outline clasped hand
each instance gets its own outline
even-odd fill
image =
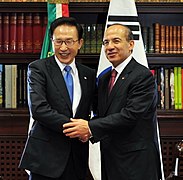
[[[63,133],[67,136],[71,138],[79,138],[79,140],[83,142],[87,142],[91,135],[91,134],[89,130],[88,121],[87,121],[83,119],[72,119],[71,117],[71,122],[67,123],[66,122],[63,126]]]

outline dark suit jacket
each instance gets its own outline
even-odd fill
[[[110,76],[110,72],[105,74],[99,81],[98,92],[98,104],[99,118],[90,121],[89,125],[95,142],[101,141],[102,174],[102,180],[157,180],[159,171],[159,162],[158,151],[156,147],[157,140],[155,127],[156,125],[156,106],[157,102],[154,78],[149,70],[132,59],[120,75],[112,90],[108,98],[108,84]]]
[[[71,139],[63,134],[62,131],[63,124],[69,122],[71,117],[73,117],[72,112],[71,104],[64,80],[61,72],[53,56],[46,59],[38,60],[30,64],[28,68],[28,88],[30,113],[35,121],[33,126],[29,134],[25,148],[20,163],[20,168],[27,169],[34,173],[54,178],[60,177],[62,174],[67,163],[69,156],[72,154],[74,161],[74,165],[78,173],[78,177],[83,178],[86,173],[86,169],[88,162],[88,143],[83,143],[76,139]],[[89,119],[89,114],[94,93],[96,76],[95,75],[95,71],[83,65],[76,63],[76,68],[77,66],[80,81],[82,94],[75,116],[77,118]]]

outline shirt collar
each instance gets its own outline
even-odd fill
[[[112,69],[114,69],[119,73],[117,74],[121,74],[121,73],[127,65],[131,60],[132,59],[132,55],[131,55],[120,64],[116,67],[114,68],[113,66]]]
[[[57,63],[61,70],[62,72],[64,69],[66,65],[67,67],[68,64],[61,63],[57,57],[55,56],[54,56]],[[72,71],[75,75],[76,72],[76,69],[75,58],[70,65],[69,63],[69,65],[72,69]]]

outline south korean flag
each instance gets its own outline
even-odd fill
[[[141,32],[140,24],[139,24],[137,12],[134,0],[111,0],[109,7],[107,19],[105,29],[112,24],[119,23],[127,26],[131,29],[134,36],[135,44],[133,52],[133,57],[141,64],[147,67],[148,67],[148,65],[143,42]],[[106,58],[103,47],[101,49],[101,54],[99,62],[97,77],[98,76],[102,73],[104,73],[106,68],[107,68],[112,65],[110,63]]]

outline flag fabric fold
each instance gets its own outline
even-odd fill
[[[142,37],[140,24],[138,20],[138,16],[136,7],[135,2],[134,0],[111,0],[109,6],[105,29],[110,25],[115,23],[119,23],[127,26],[131,29],[134,36],[135,44],[133,51],[133,57],[141,64],[147,67],[148,67],[147,59],[144,48]],[[90,143],[89,146],[89,166],[92,176],[93,174],[94,180],[101,180],[101,162],[100,147],[100,143],[95,143],[94,145]],[[102,45],[99,63],[98,67],[97,76],[98,77],[105,73],[107,71],[111,69],[111,64],[107,59],[104,52],[103,46]],[[162,176],[162,180],[164,180],[164,176],[162,158],[160,141],[158,124],[157,123],[157,128],[158,142],[160,154],[161,168]]]
[[[69,9],[68,4],[54,3],[47,2],[47,8],[48,22],[46,30],[43,44],[40,58],[41,59],[48,57],[54,54],[53,52],[52,43],[49,35],[49,31],[51,23],[52,22],[57,18],[61,17],[65,16],[63,17],[68,17],[69,15]]]

